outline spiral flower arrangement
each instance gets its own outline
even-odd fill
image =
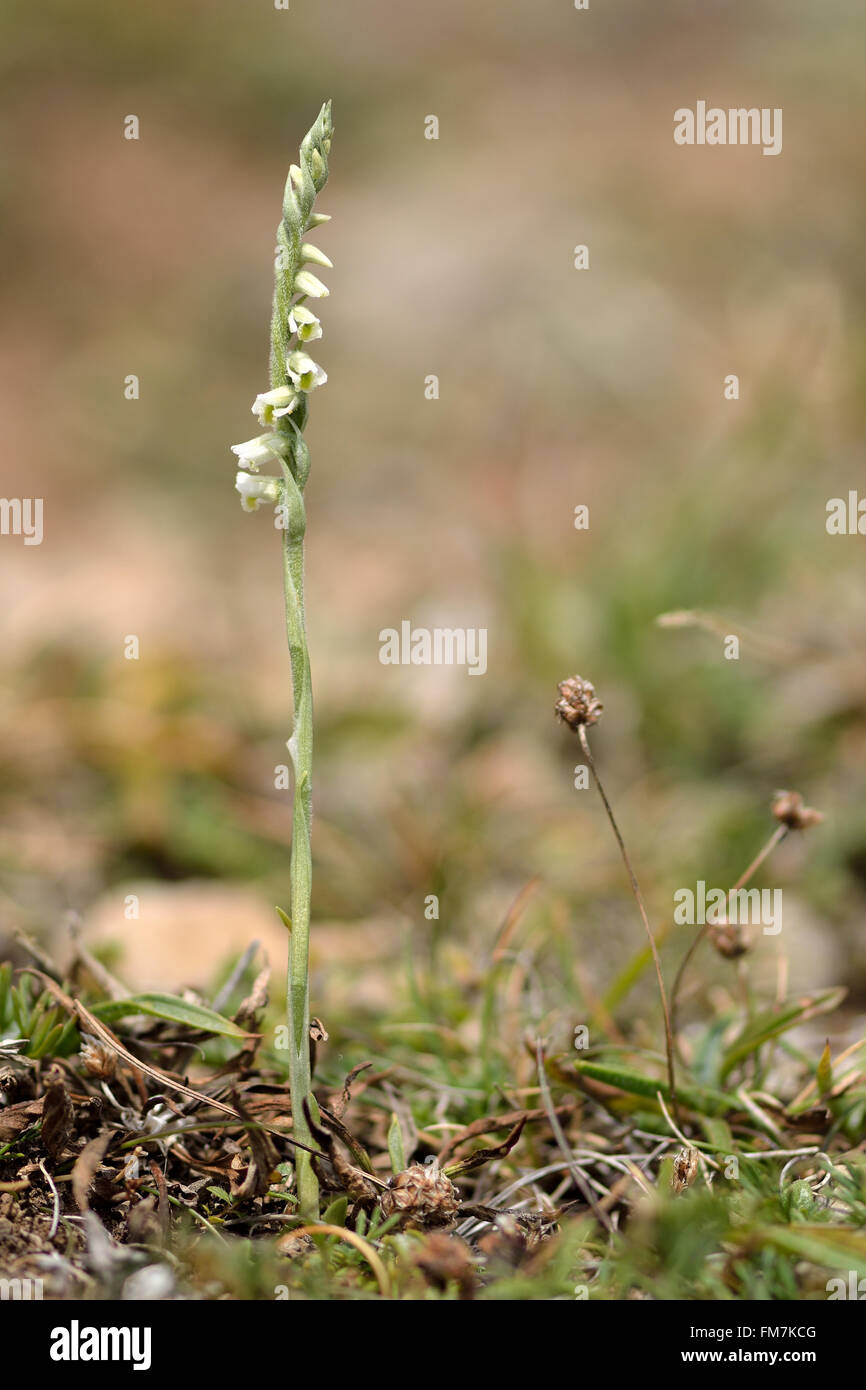
[[[289,961],[288,997],[289,1063],[294,1135],[306,1145],[312,1140],[303,1102],[315,1108],[311,1094],[309,978],[309,937],[312,869],[311,848],[313,727],[311,678],[304,608],[304,544],[306,521],[303,493],[310,472],[310,453],[303,436],[307,419],[309,394],[327,381],[326,374],[307,352],[307,345],[322,337],[321,323],[307,302],[324,298],[330,292],[310,266],[330,268],[328,256],[303,238],[315,227],[331,219],[312,209],[326,182],[332,133],[331,104],[327,102],[302,142],[298,165],[291,164],[285,187],[282,218],[278,228],[271,338],[270,389],[256,396],[252,410],[265,432],[232,448],[239,466],[235,485],[246,511],[255,511],[264,503],[274,505],[276,523],[283,537],[286,626],[293,685],[294,725],[288,747],[294,771],[293,827],[290,865],[291,901]],[[299,1214],[308,1219],[318,1216],[318,1185],[307,1154],[299,1150],[296,1171]],[[260,467],[278,465],[282,475],[260,476]]]

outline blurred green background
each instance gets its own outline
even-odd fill
[[[206,987],[227,958],[257,936],[281,970],[285,948],[271,905],[288,900],[289,796],[272,785],[291,724],[277,537],[266,514],[241,514],[229,446],[256,432],[249,404],[265,383],[274,237],[285,171],[323,99],[332,97],[336,129],[320,244],[334,260],[319,357],[331,380],[311,401],[307,604],[317,712],[313,1006],[334,1033],[363,1017],[412,1016],[405,961],[463,998],[471,1034],[479,988],[506,909],[531,878],[539,879],[511,942],[536,982],[541,1013],[605,987],[642,941],[620,862],[594,794],[572,789],[579,745],[552,718],[557,679],[576,672],[595,681],[606,711],[592,738],[656,923],[669,921],[676,887],[732,882],[772,829],[767,805],[776,787],[795,787],[827,815],[821,829],[789,839],[759,881],[785,890],[784,938],[793,987],[845,982],[855,1013],[866,1003],[864,931],[866,683],[863,539],[825,534],[825,501],[861,483],[866,364],[862,13],[854,2],[647,3],[441,1],[436,5],[251,0],[138,6],[6,0],[0,49],[4,114],[0,225],[3,495],[45,498],[45,542],[0,541],[3,592],[2,911],[6,934],[19,925],[63,946],[67,913],[79,913],[93,942],[120,941],[131,981]],[[696,103],[784,108],[784,153],[674,146],[673,110]],[[381,666],[378,633],[403,621],[489,629],[489,672]],[[660,629],[655,618],[670,609],[700,609],[743,637],[739,661],[725,661],[721,637],[700,628]],[[689,985],[692,1012],[706,989],[733,989],[730,965],[704,956]],[[754,966],[773,987],[776,947],[765,941]],[[689,940],[684,927],[664,947],[670,969]],[[740,401],[723,399],[726,374],[740,376]],[[574,270],[573,247],[589,245],[590,270]],[[140,376],[140,400],[123,399],[128,373]],[[122,138],[126,115],[139,116],[140,140]],[[579,503],[590,506],[589,531],[572,526]],[[424,918],[426,895],[439,895],[439,921]],[[123,659],[128,634],[139,637],[140,660]],[[439,141],[423,138],[427,115],[439,117]],[[439,376],[440,399],[424,399],[427,375]]]

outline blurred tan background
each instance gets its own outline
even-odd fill
[[[256,432],[249,404],[265,384],[274,234],[287,167],[324,97],[333,98],[336,129],[320,244],[334,261],[318,356],[331,380],[311,401],[307,612],[317,706],[315,1000],[339,1017],[405,1006],[402,964],[408,952],[471,994],[509,903],[533,875],[540,877],[520,935],[554,1003],[573,965],[600,990],[641,943],[620,865],[594,797],[571,787],[578,749],[552,717],[556,680],[576,671],[595,682],[606,709],[593,741],[657,923],[668,920],[677,886],[731,883],[768,835],[771,792],[792,785],[827,814],[823,828],[787,843],[760,882],[785,889],[785,940],[794,986],[846,982],[855,1009],[866,999],[864,934],[866,687],[863,538],[826,536],[825,501],[864,483],[863,16],[855,3],[595,3],[587,14],[558,3],[301,3],[279,13],[265,0],[127,6],[11,0],[2,17],[3,150],[0,227],[3,495],[44,497],[44,544],[3,536],[2,921],[62,943],[67,913],[80,913],[93,940],[121,942],[132,982],[206,986],[253,935],[285,950],[271,904],[288,900],[289,796],[272,785],[290,727],[291,692],[282,628],[279,542],[266,513],[241,514],[229,446]],[[489,629],[488,674],[381,666],[377,633],[402,621]],[[784,108],[784,153],[674,146],[673,111],[696,103]],[[725,662],[720,638],[700,629],[660,630],[654,619],[669,609],[701,609],[759,637]],[[724,376],[739,374],[741,400],[724,401]],[[573,269],[577,243],[590,246],[590,270]],[[578,503],[590,506],[589,532],[572,527]],[[140,140],[123,140],[126,115],[140,117]],[[423,918],[428,893],[440,895],[439,922]],[[140,400],[123,399],[127,374],[140,376]],[[773,977],[775,950],[762,944],[759,967]],[[731,969],[711,960],[694,988]],[[124,919],[127,895],[140,897],[140,920]],[[139,637],[140,660],[123,659],[128,634]],[[439,141],[423,138],[428,114],[439,117]],[[427,375],[439,376],[440,399],[424,399]]]

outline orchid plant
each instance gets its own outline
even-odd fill
[[[294,725],[288,747],[294,771],[293,827],[290,864],[291,918],[281,914],[290,932],[288,987],[289,1065],[294,1136],[308,1146],[312,1139],[305,1106],[317,1116],[311,1092],[309,978],[313,721],[311,677],[304,608],[304,542],[306,523],[303,495],[310,468],[310,454],[304,438],[309,394],[327,381],[326,374],[307,352],[307,345],[322,337],[321,322],[308,303],[328,296],[328,289],[309,266],[330,268],[331,262],[321,250],[304,239],[313,228],[331,219],[313,210],[315,200],[327,181],[332,126],[330,101],[302,141],[298,164],[289,166],[278,233],[271,335],[270,389],[257,395],[252,410],[265,432],[233,448],[239,467],[235,484],[245,510],[254,512],[264,503],[275,507],[275,525],[282,531],[286,624],[293,687]],[[318,1185],[307,1153],[298,1149],[296,1176],[299,1215],[309,1220],[318,1217]],[[279,467],[279,474],[261,476],[262,466]]]

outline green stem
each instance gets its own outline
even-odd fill
[[[285,468],[287,523],[283,535],[283,548],[286,627],[292,673],[294,704],[294,729],[288,744],[294,770],[294,804],[290,863],[292,928],[289,949],[288,1001],[290,1053],[289,1062],[294,1136],[303,1143],[313,1143],[302,1102],[310,1096],[311,1080],[309,1034],[309,944],[312,873],[311,839],[312,801],[313,715],[310,661],[306,639],[303,584],[305,513],[302,495],[289,469]],[[318,1216],[318,1186],[307,1154],[299,1151],[295,1161],[300,1214],[306,1219]]]
[[[311,673],[306,634],[304,599],[304,543],[306,520],[303,493],[310,467],[309,452],[302,435],[307,416],[306,395],[291,416],[281,419],[275,429],[285,438],[284,476],[283,555],[286,626],[293,686],[294,726],[288,746],[294,769],[294,798],[290,868],[291,890],[291,922],[288,980],[289,1066],[294,1138],[307,1145],[313,1142],[305,1111],[305,1101],[315,1114],[315,1101],[311,1093],[309,966],[309,949],[312,873],[311,837],[312,799],[313,713]],[[301,144],[299,170],[286,183],[282,218],[277,237],[282,259],[276,271],[271,338],[271,387],[284,386],[288,381],[286,358],[292,337],[288,322],[291,306],[305,297],[296,279],[304,261],[303,236],[317,220],[312,214],[313,201],[327,179],[327,158],[332,130],[329,102]],[[319,1219],[319,1191],[308,1153],[296,1149],[296,1182],[300,1215],[309,1222]]]

